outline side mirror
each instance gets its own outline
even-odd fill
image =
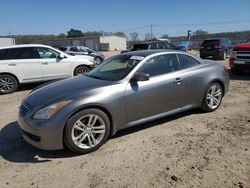
[[[131,80],[132,82],[145,81],[149,80],[150,76],[149,74],[141,72],[136,72],[132,78]]]
[[[62,59],[66,57],[64,56],[66,55],[60,54],[58,58]]]

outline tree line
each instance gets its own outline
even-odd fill
[[[120,31],[116,32],[96,31],[91,31],[83,32],[80,30],[71,28],[66,34],[62,33],[58,35],[15,35],[16,43],[29,43],[34,41],[51,40],[57,40],[70,38],[85,37],[105,36],[109,36],[114,35],[126,38],[128,40],[128,44],[132,44],[140,42],[147,41],[155,40],[157,38],[151,33],[147,33],[142,37],[136,32],[132,32],[128,34],[124,32]],[[192,40],[199,40],[207,38],[218,38],[222,37],[233,38],[250,38],[250,31],[228,32],[214,33],[212,34],[200,29],[192,32]],[[178,36],[172,37],[167,34],[161,34],[163,35],[158,38],[165,38],[169,39],[174,42],[188,40],[187,34],[186,36]]]

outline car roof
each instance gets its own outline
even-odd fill
[[[172,43],[168,41],[151,41],[149,42],[145,42],[134,44],[135,45],[143,45],[148,44],[161,43]]]
[[[168,49],[164,49],[166,50],[144,50],[134,51],[123,53],[125,56],[125,54],[128,55],[140,56],[145,57],[150,55],[159,53],[164,52],[181,52],[177,50]]]
[[[209,38],[211,39],[206,39],[203,41],[216,40],[220,40],[229,39],[227,38]]]
[[[6,49],[17,48],[32,47],[46,47],[51,48],[51,46],[44,45],[40,44],[23,44],[21,45],[17,44],[19,45],[14,45],[10,46],[0,47],[0,49]]]

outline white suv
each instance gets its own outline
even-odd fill
[[[34,82],[44,81],[56,79],[60,79],[74,76],[80,74],[84,74],[94,67],[94,58],[90,56],[72,56],[58,50],[49,46],[41,45],[15,45],[13,46],[0,48],[0,94],[6,94],[14,92],[18,88],[19,84]]]

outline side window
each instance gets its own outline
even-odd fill
[[[71,46],[70,51],[77,52],[79,51],[77,47],[72,47]]]
[[[138,70],[138,72],[142,72],[150,74],[151,77],[160,75],[170,73],[179,69],[179,65],[178,60],[176,54],[168,54],[164,55],[161,55],[154,57],[151,58],[141,66]]]
[[[192,57],[191,57],[187,55],[182,54],[178,54],[179,61],[180,63],[181,69],[185,69],[188,68],[195,66],[199,64],[199,62]]]
[[[25,48],[14,48],[8,49],[8,52],[6,56],[6,59],[34,59],[39,58],[39,56],[37,52],[36,48],[32,47],[29,47]]]
[[[0,50],[0,60],[4,60],[6,57],[5,58],[7,50],[3,49],[4,50]]]
[[[176,49],[174,45],[173,47],[173,45],[169,43],[165,43],[166,49]]]
[[[48,59],[52,58],[56,58],[60,55],[59,52],[57,52],[51,49],[47,48],[44,48],[40,47],[42,48],[37,48],[38,53],[40,57],[40,58],[44,58]]]
[[[149,45],[148,49],[158,49],[157,44],[155,43],[153,43]]]
[[[158,43],[158,49],[165,49],[166,48],[164,44],[165,43]]]

